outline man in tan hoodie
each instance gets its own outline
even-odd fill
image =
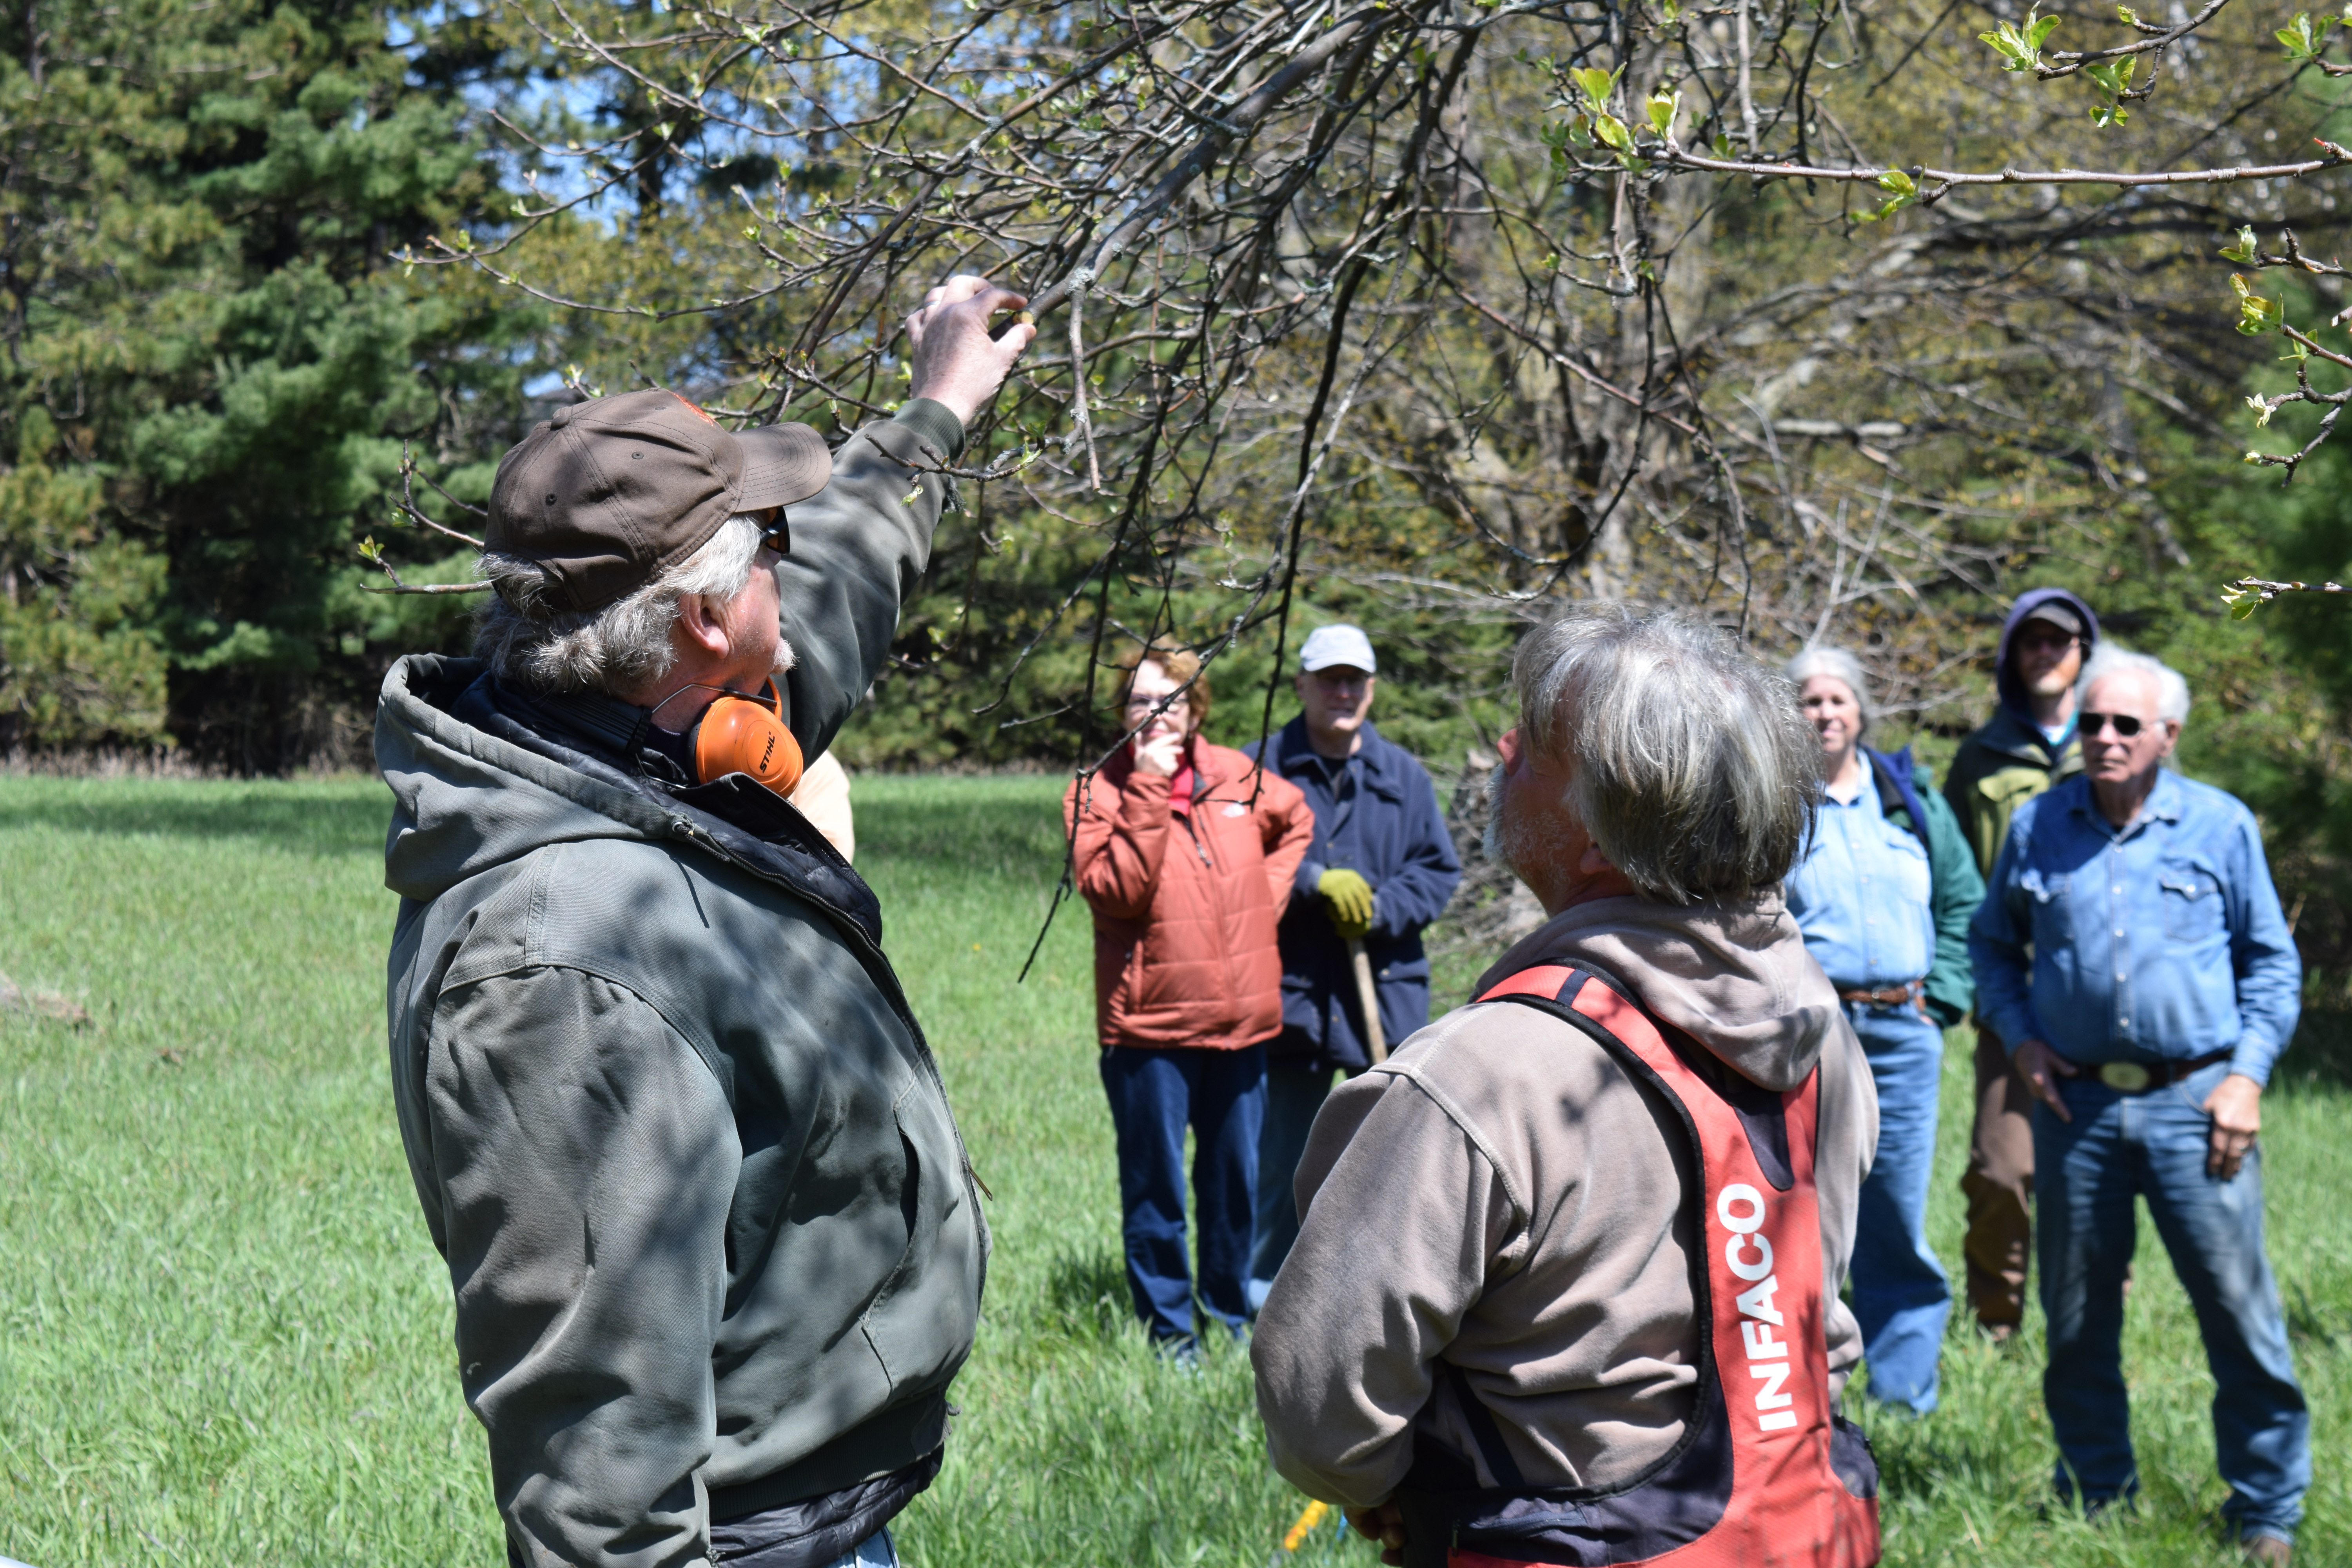
[[[1410,1038],[1388,1061],[1334,1092],[1315,1125],[1295,1181],[1302,1230],[1263,1308],[1252,1351],[1275,1466],[1310,1495],[1342,1504],[1391,1563],[1443,1564],[1456,1514],[1432,1519],[1430,1497],[1538,1493],[1573,1512],[1680,1471],[1726,1404],[1702,1383],[1714,1361],[1708,1274],[1706,1192],[1680,1106],[1588,1032],[1549,1012],[1496,1000],[1460,1007]],[[1811,1194],[1818,1207],[1820,1344],[1790,1346],[1822,1369],[1831,1408],[1862,1348],[1853,1316],[1838,1300],[1878,1124],[1871,1076],[1834,990],[1808,953],[1778,889],[1810,825],[1819,762],[1787,686],[1703,622],[1603,607],[1566,616],[1529,636],[1514,664],[1521,725],[1504,738],[1488,850],[1528,883],[1551,918],[1491,969],[1475,994],[1539,966],[1566,964],[1606,978],[1755,1131],[1818,1071]],[[1875,1482],[1849,1473],[1860,1446],[1838,1422],[1836,1472],[1859,1497]],[[1823,1540],[1809,1562],[1874,1561],[1870,1542]],[[1543,1563],[1626,1560],[1527,1546]],[[1738,1552],[1719,1543],[1677,1562],[1735,1562]]]

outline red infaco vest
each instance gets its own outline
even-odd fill
[[[1607,1489],[1527,1487],[1489,1412],[1451,1363],[1442,1363],[1498,1489],[1478,1489],[1464,1463],[1418,1462],[1398,1500],[1406,1509],[1410,1562],[1457,1568],[1583,1568],[1595,1564],[1670,1563],[1675,1568],[1867,1568],[1880,1560],[1875,1466],[1859,1432],[1832,1410],[1827,1366],[1819,1221],[1814,1177],[1819,1068],[1795,1089],[1775,1094],[1737,1078],[1687,1040],[1681,1050],[1612,983],[1587,969],[1546,964],[1508,976],[1479,998],[1530,1005],[1579,1028],[1678,1111],[1701,1175],[1692,1288],[1702,1321],[1696,1409],[1677,1447],[1629,1482]],[[1448,1543],[1443,1559],[1431,1550],[1439,1532]]]

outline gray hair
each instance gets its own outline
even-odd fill
[[[539,564],[508,553],[484,552],[478,574],[494,588],[477,615],[474,651],[499,677],[532,689],[550,691],[593,690],[614,695],[667,675],[676,658],[670,637],[683,596],[699,595],[730,602],[748,587],[765,529],[760,519],[740,514],[730,518],[697,551],[637,590],[597,610],[575,613],[551,611],[545,601],[547,576]]]
[[[1598,847],[1646,899],[1673,905],[1751,896],[1785,878],[1808,832],[1820,785],[1820,749],[1787,684],[1748,655],[1723,631],[1688,614],[1641,614],[1616,605],[1574,610],[1529,635],[1515,657],[1513,675],[1526,742],[1537,755],[1571,773],[1570,803]]]
[[[1833,647],[1808,647],[1788,661],[1783,669],[1790,683],[1801,690],[1805,681],[1818,675],[1836,679],[1848,686],[1860,710],[1862,721],[1858,734],[1865,731],[1877,716],[1877,709],[1867,674],[1856,656],[1845,649]]]
[[[2080,675],[2076,689],[2078,709],[2087,699],[2095,681],[2118,673],[2137,673],[2151,678],[2156,687],[2158,717],[2184,724],[2190,707],[2190,693],[2183,676],[2150,655],[2130,651],[2103,638],[2094,648]]]

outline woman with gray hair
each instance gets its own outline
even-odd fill
[[[1878,1561],[1874,1469],[1835,1406],[1861,1340],[1839,1296],[1877,1120],[1863,1050],[1780,897],[1818,791],[1817,749],[1782,681],[1700,618],[1605,605],[1578,610],[1528,635],[1514,665],[1520,723],[1502,738],[1493,850],[1536,894],[1550,919],[1488,970],[1473,1002],[1431,1025],[1327,1100],[1297,1171],[1300,1232],[1261,1310],[1252,1349],[1260,1408],[1276,1468],[1315,1497],[1340,1502],[1391,1563],[1675,1562],[1845,1568]]]
[[[1853,1308],[1864,1338],[1871,1396],[1925,1414],[1937,1405],[1939,1349],[1950,1301],[1949,1280],[1925,1236],[1926,1208],[1936,1139],[1944,1029],[1965,1018],[1974,998],[1967,954],[1968,924],[1985,889],[1953,811],[1905,750],[1889,755],[1861,743],[1873,714],[1870,686],[1859,660],[1846,649],[1806,649],[1786,666],[1802,711],[1819,738],[1823,795],[1810,839],[1785,883],[1789,907],[1813,957],[1829,978],[1867,1056],[1880,1106],[1877,1161],[1863,1187],[1851,1276]]]

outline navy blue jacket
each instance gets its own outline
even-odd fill
[[[1303,790],[1315,817],[1316,832],[1278,931],[1283,966],[1283,1033],[1268,1045],[1270,1056],[1286,1067],[1358,1069],[1369,1065],[1350,959],[1315,888],[1324,869],[1340,868],[1360,871],[1375,889],[1374,922],[1364,942],[1374,971],[1382,1029],[1391,1049],[1429,1021],[1429,970],[1421,932],[1443,913],[1461,879],[1461,868],[1429,774],[1414,758],[1364,724],[1360,750],[1344,763],[1330,763],[1314,752],[1302,717],[1273,737],[1274,770]],[[1243,749],[1255,758],[1256,744]]]

